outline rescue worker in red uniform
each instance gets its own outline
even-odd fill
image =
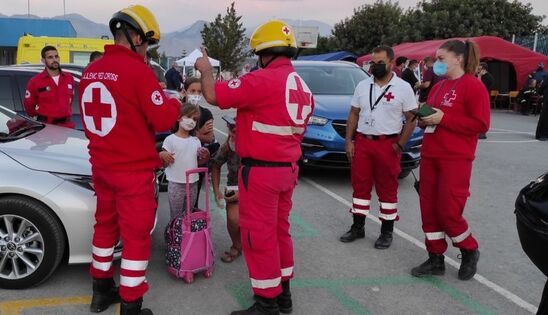
[[[445,79],[436,84],[430,92],[427,103],[435,109],[436,113],[420,119],[419,126],[426,127],[423,140],[419,190],[421,213],[426,246],[429,256],[428,260],[411,270],[413,276],[443,275],[445,271],[444,254],[447,248],[446,235],[450,238],[454,246],[458,247],[463,255],[458,274],[458,279],[469,280],[475,275],[479,258],[478,242],[472,235],[463,213],[468,198],[471,173],[479,134],[488,132],[490,121],[490,108],[489,95],[482,82],[474,76],[479,62],[479,53],[475,44],[468,41],[451,40],[444,43],[437,51],[434,72]]]
[[[33,77],[28,83],[25,94],[24,107],[26,112],[29,117],[35,117],[38,121],[70,128],[74,128],[75,124],[71,121],[72,111],[72,103],[74,96],[74,80],[71,74],[63,72],[60,67],[60,60],[57,49],[52,46],[45,46],[41,52],[42,61],[45,65],[44,71]]]
[[[242,246],[256,303],[246,310],[232,312],[231,315],[251,315],[289,313],[293,310],[289,282],[293,275],[293,245],[289,229],[289,215],[292,205],[292,194],[298,178],[298,161],[301,156],[300,144],[304,136],[308,120],[314,108],[314,101],[310,90],[294,69],[289,59],[297,53],[296,41],[292,30],[284,21],[272,20],[258,27],[250,38],[250,48],[259,58],[260,69],[228,82],[215,82],[206,52],[202,49],[204,56],[198,59],[195,66],[202,74],[202,91],[209,104],[215,104],[222,109],[236,108],[238,132],[236,136],[236,152],[241,158],[242,165],[239,172],[240,223]]]
[[[394,222],[398,219],[397,204],[398,176],[400,172],[400,164],[401,154],[416,125],[413,112],[417,107],[417,101],[410,85],[391,71],[394,55],[392,48],[387,46],[379,46],[372,50],[371,72],[373,76],[359,83],[355,90],[347,122],[346,141],[346,148],[347,156],[351,164],[351,173],[353,192],[353,205],[351,211],[353,218],[353,223],[349,231],[340,237],[340,242],[351,242],[358,238],[365,238],[364,226],[366,217],[369,213],[371,201],[371,192],[374,184],[380,205],[379,217],[382,222],[380,235],[375,243],[375,249],[385,249],[391,246],[393,235]],[[404,117],[406,122],[403,126]]]
[[[150,254],[151,234],[155,221],[155,170],[161,163],[155,148],[155,132],[168,131],[178,119],[180,103],[177,99],[167,99],[150,68],[145,64],[145,56],[148,46],[157,43],[160,39],[159,27],[152,13],[144,6],[136,5],[124,9],[114,14],[109,24],[114,37],[115,45],[106,45],[104,57],[90,64],[83,74],[80,83],[80,107],[86,135],[89,139],[89,148],[93,182],[97,197],[97,205],[92,248],[93,258],[90,270],[93,280],[93,296],[90,308],[92,312],[101,312],[119,299],[113,278],[113,257],[114,247],[120,237],[123,243],[120,277],[121,314],[153,314],[149,309],[141,309],[142,297],[149,288],[145,276]]]

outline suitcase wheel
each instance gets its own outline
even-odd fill
[[[204,275],[205,278],[209,278],[213,276],[213,271],[214,271],[213,267],[209,268],[208,270],[204,271],[203,275]]]
[[[188,272],[183,275],[183,281],[187,283],[188,284],[189,284],[193,283],[194,277],[193,273],[192,272]]]

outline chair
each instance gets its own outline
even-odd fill
[[[490,103],[495,110],[496,108],[496,104],[497,98],[499,94],[499,91],[497,90],[491,90],[490,93]]]
[[[519,91],[510,91],[509,94],[509,99],[508,110],[512,109],[513,111],[517,111],[518,109],[517,97],[519,93]]]
[[[541,110],[543,105],[543,95],[533,95],[535,96],[531,96],[530,105],[533,109],[533,112],[534,116],[535,116],[540,113]]]

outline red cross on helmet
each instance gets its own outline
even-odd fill
[[[290,26],[286,23],[280,20],[272,20],[261,25],[255,30],[250,39],[250,47],[253,53],[258,55],[265,54],[282,55],[290,58],[294,56],[297,52],[296,38]]]

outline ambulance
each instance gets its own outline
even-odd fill
[[[59,53],[61,63],[68,63],[86,66],[89,62],[89,56],[94,51],[104,52],[104,46],[108,44],[113,44],[113,40],[109,39],[87,38],[55,37],[49,37],[45,36],[35,37],[31,35],[25,35],[19,38],[16,59],[16,64],[36,64],[41,63],[41,52],[42,48],[48,45],[56,47]]]

